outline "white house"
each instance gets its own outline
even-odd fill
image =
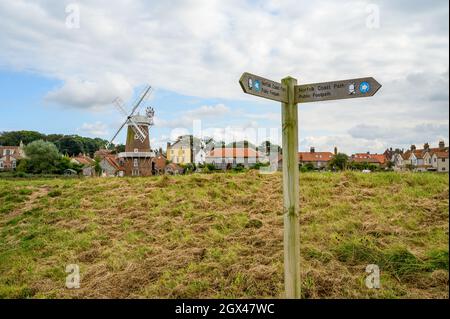
[[[405,169],[405,165],[403,155],[403,153],[394,153],[391,158],[390,160],[393,164],[393,167],[394,171],[402,171]]]
[[[438,172],[449,172],[449,152],[441,151],[437,151],[432,153],[431,157],[431,161],[433,169],[434,170]]]

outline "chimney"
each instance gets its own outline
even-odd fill
[[[427,151],[429,150],[429,143],[425,143],[424,146],[424,150]]]
[[[335,145],[334,150],[334,155],[337,155],[338,151],[337,147]]]
[[[410,147],[411,151],[415,151],[416,150],[416,146],[415,145],[411,145],[411,149]]]
[[[445,147],[445,142],[444,141],[440,141],[439,144],[439,149],[444,149]]]
[[[310,153],[315,153],[315,148],[313,147],[310,148]]]

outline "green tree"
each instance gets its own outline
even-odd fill
[[[56,142],[55,143],[59,150],[62,154],[67,154],[70,156],[75,156],[81,153],[84,153],[85,149],[84,150],[84,145],[80,137],[76,136],[64,136]]]
[[[26,166],[26,171],[33,173],[54,173],[58,170],[56,165],[61,156],[56,146],[52,143],[41,140],[37,140],[25,146],[24,150],[27,157]]]
[[[102,172],[102,169],[100,164],[101,160],[99,157],[96,157],[95,160],[94,168],[95,172],[98,175],[96,176],[100,176]]]
[[[19,146],[21,140],[24,144],[27,144],[37,140],[44,139],[45,135],[35,131],[29,131],[24,130],[20,131],[16,131],[4,132],[0,133],[0,145],[15,146]]]
[[[61,156],[54,162],[55,168],[53,169],[53,173],[59,174],[63,174],[66,169],[72,169],[79,173],[81,172],[83,165],[77,164],[71,162],[69,157],[65,156]]]
[[[55,143],[65,135],[61,134],[50,134],[45,137],[46,142],[47,141],[49,141]]]
[[[301,172],[305,172],[312,171],[316,168],[314,166],[312,163],[306,163],[308,164],[301,165],[300,163],[299,168],[299,169]]]
[[[329,167],[332,169],[343,170],[347,168],[348,161],[348,157],[347,155],[342,153],[337,153],[339,154],[334,155],[330,161],[329,163]]]

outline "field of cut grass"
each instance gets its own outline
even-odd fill
[[[147,178],[39,179],[0,179],[0,298],[260,298],[283,298],[283,230],[281,174],[261,175],[252,171],[238,174],[222,173],[205,175],[165,176]],[[366,174],[346,172],[342,173],[300,173],[302,294],[304,298],[448,298],[449,263],[448,252],[449,183],[447,174],[378,173]],[[378,264],[381,271],[381,289],[370,289],[364,285],[367,264]],[[66,289],[65,284],[67,264],[79,264],[81,277],[81,289]]]

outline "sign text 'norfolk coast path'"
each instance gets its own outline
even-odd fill
[[[343,99],[365,97],[372,96],[381,88],[381,84],[371,77],[366,77],[364,78],[360,78],[336,81],[298,85],[295,86],[295,102],[300,103],[315,102],[319,101]]]

